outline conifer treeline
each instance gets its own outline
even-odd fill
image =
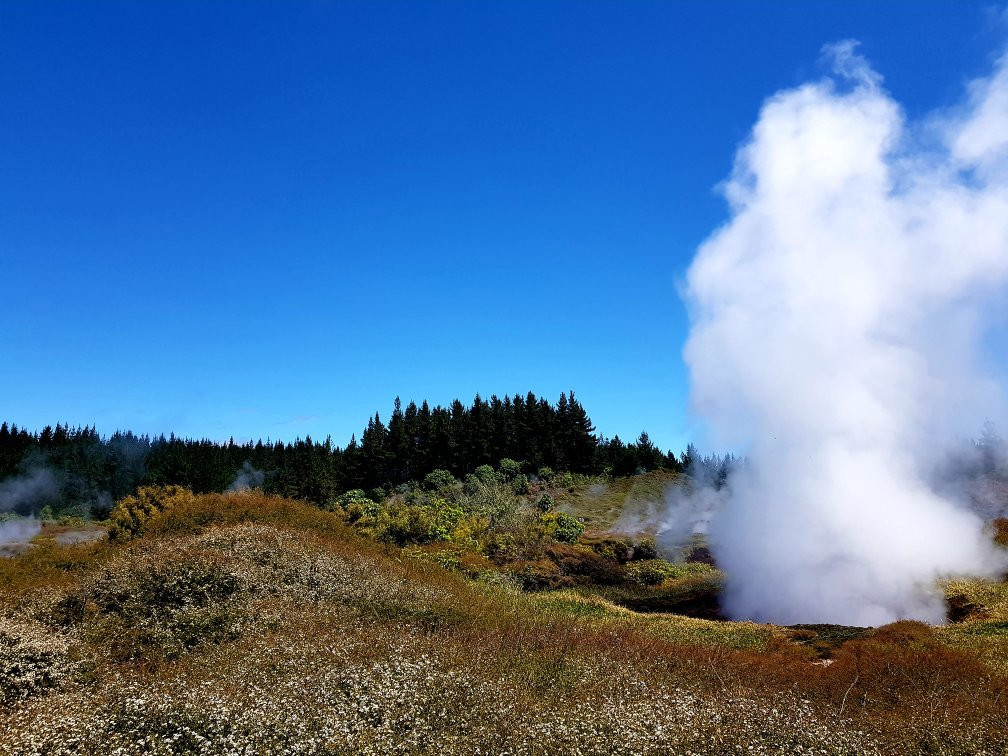
[[[477,395],[469,407],[456,400],[448,407],[410,404],[403,408],[397,398],[387,425],[376,412],[360,436],[343,447],[307,438],[292,442],[220,443],[204,440],[140,436],[126,430],[103,439],[94,428],[71,428],[59,424],[36,433],[4,423],[0,427],[0,480],[41,469],[51,470],[57,478],[59,504],[65,508],[90,509],[96,514],[140,485],[173,483],[187,486],[198,492],[227,490],[246,463],[264,473],[263,487],[270,492],[321,502],[352,488],[387,490],[439,468],[461,477],[483,464],[496,465],[503,457],[519,460],[530,474],[545,466],[556,470],[598,475],[607,470],[618,476],[663,467],[682,469],[688,458],[660,452],[643,432],[634,444],[597,436],[591,419],[572,393],[561,395],[555,404],[531,394],[485,400]]]

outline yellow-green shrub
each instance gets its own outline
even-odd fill
[[[110,515],[109,534],[110,539],[123,540],[140,535],[149,520],[159,514],[176,506],[192,504],[195,498],[191,490],[176,485],[150,486],[139,488],[136,494],[125,497],[117,502]]]

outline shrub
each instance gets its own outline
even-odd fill
[[[1008,546],[1008,518],[1001,518],[994,521],[995,535],[995,540],[999,545]]]
[[[385,489],[381,487],[375,487],[368,493],[368,497],[373,501],[378,502],[383,501],[387,495]]]
[[[355,498],[349,502],[346,508],[346,512],[347,518],[350,523],[355,523],[364,518],[373,518],[379,515],[381,507],[377,502],[365,497]]]
[[[518,495],[524,495],[529,493],[529,489],[530,483],[527,475],[523,474],[519,474],[511,478],[510,485],[513,492]]]
[[[479,517],[486,518],[491,527],[513,527],[521,503],[516,497],[510,487],[495,483],[486,485],[474,476],[469,476],[464,487],[465,500],[463,504],[467,511]]]
[[[302,502],[264,493],[254,489],[223,494],[201,494],[184,503],[176,503],[148,519],[144,526],[144,535],[188,533],[194,533],[214,524],[261,523],[279,525],[342,535],[347,533],[346,522],[342,510],[330,499],[328,509],[335,509],[335,512]],[[378,506],[365,497],[360,500]]]
[[[422,486],[424,490],[431,491],[438,491],[449,488],[455,485],[456,481],[454,477],[449,471],[442,469],[436,469],[425,476]]]
[[[543,515],[542,519],[547,528],[548,533],[556,540],[565,543],[575,543],[585,530],[584,524],[576,518],[563,512],[551,512]]]
[[[232,600],[242,589],[240,576],[206,558],[193,561],[167,562],[148,560],[139,564],[124,560],[106,569],[91,583],[68,595],[54,607],[53,618],[60,624],[92,623],[93,637],[104,639],[113,658],[119,661],[140,661],[154,664],[177,657],[184,651],[205,642],[219,642],[237,637],[243,616]]]
[[[608,559],[623,563],[630,561],[632,553],[632,547],[629,541],[624,538],[609,536],[594,536],[589,539],[583,539],[583,543],[600,555]]]
[[[467,474],[463,482],[463,493],[467,496],[473,496],[479,493],[484,484],[473,474]]]
[[[68,643],[47,633],[45,628],[34,623],[30,625],[20,624],[0,615],[0,702],[9,704],[36,695],[43,695],[58,687],[73,670],[75,665],[70,659],[68,653]]]
[[[555,505],[553,499],[549,494],[545,494],[540,499],[537,504],[538,509],[542,512],[545,513],[552,511]]]
[[[688,564],[674,564],[662,559],[648,559],[631,562],[627,566],[625,572],[628,582],[651,586],[659,585],[670,579],[680,579],[692,574]]]
[[[569,472],[564,472],[559,474],[554,482],[560,487],[570,489],[574,487],[574,476]]]
[[[590,585],[615,585],[623,582],[624,576],[623,567],[618,563],[599,554],[593,550],[577,545],[555,543],[545,550],[547,557],[557,564],[562,573],[572,577],[578,583]]]
[[[489,465],[481,465],[474,470],[473,474],[478,481],[485,485],[493,485],[499,483],[500,479],[496,471]]]
[[[140,487],[135,495],[127,496],[117,502],[110,515],[109,538],[115,540],[123,540],[139,536],[150,519],[174,507],[191,504],[195,497],[189,489],[176,485]]]
[[[554,475],[554,471],[549,466],[543,466],[538,469],[537,476],[542,480],[548,482],[552,479]]]
[[[437,497],[432,497],[425,503],[401,504],[392,508],[381,510],[373,520],[365,524],[365,529],[370,530],[373,536],[381,540],[392,541],[400,545],[411,543],[423,544],[438,541],[450,540],[464,513],[458,505]]]
[[[511,481],[521,474],[521,464],[514,460],[509,458],[503,458],[499,464],[500,478],[506,482]]]
[[[649,560],[656,559],[659,554],[656,542],[654,538],[645,538],[634,544],[633,559],[638,560]]]
[[[332,510],[338,508],[348,513],[353,508],[360,510],[369,510],[374,509],[377,505],[374,500],[368,497],[362,489],[351,489],[327,504],[326,508]]]

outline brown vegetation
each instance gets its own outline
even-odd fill
[[[472,554],[452,544],[404,549],[362,538],[337,514],[285,499],[249,493],[188,497],[147,517],[132,540],[72,546],[44,545],[1,564],[0,608],[0,680],[10,705],[0,714],[1,754],[60,750],[228,752],[261,751],[460,753],[474,752],[693,753],[1004,753],[1008,746],[1007,681],[970,648],[952,648],[942,632],[911,621],[842,636],[835,633],[827,654],[794,639],[802,632],[820,638],[834,632],[824,627],[793,630],[629,612],[595,595],[519,592]],[[600,563],[627,569],[630,551],[599,538],[584,545],[550,544],[540,567],[552,577],[605,579]],[[693,572],[639,585],[643,593],[717,574],[709,565],[676,566]],[[662,565],[634,568],[646,576]]]

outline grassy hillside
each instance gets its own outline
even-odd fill
[[[630,611],[606,597],[628,587],[576,584],[563,590],[524,592],[511,571],[489,559],[476,570],[438,563],[444,548],[377,542],[349,524],[347,514],[253,493],[183,497],[172,507],[138,516],[135,531],[110,540],[64,545],[45,535],[17,558],[0,560],[0,753],[110,752],[135,753],[963,753],[1006,753],[1005,585],[949,584],[950,595],[964,595],[966,623],[938,630],[910,622],[847,633],[828,628],[795,629]],[[575,484],[557,507],[595,506],[599,525],[615,522],[605,501],[654,483],[633,479],[585,496],[592,483]],[[638,584],[644,593],[705,574],[702,567],[677,566],[686,573]],[[615,542],[596,532],[559,548],[599,553]],[[647,559],[618,563],[624,571],[650,571]]]

